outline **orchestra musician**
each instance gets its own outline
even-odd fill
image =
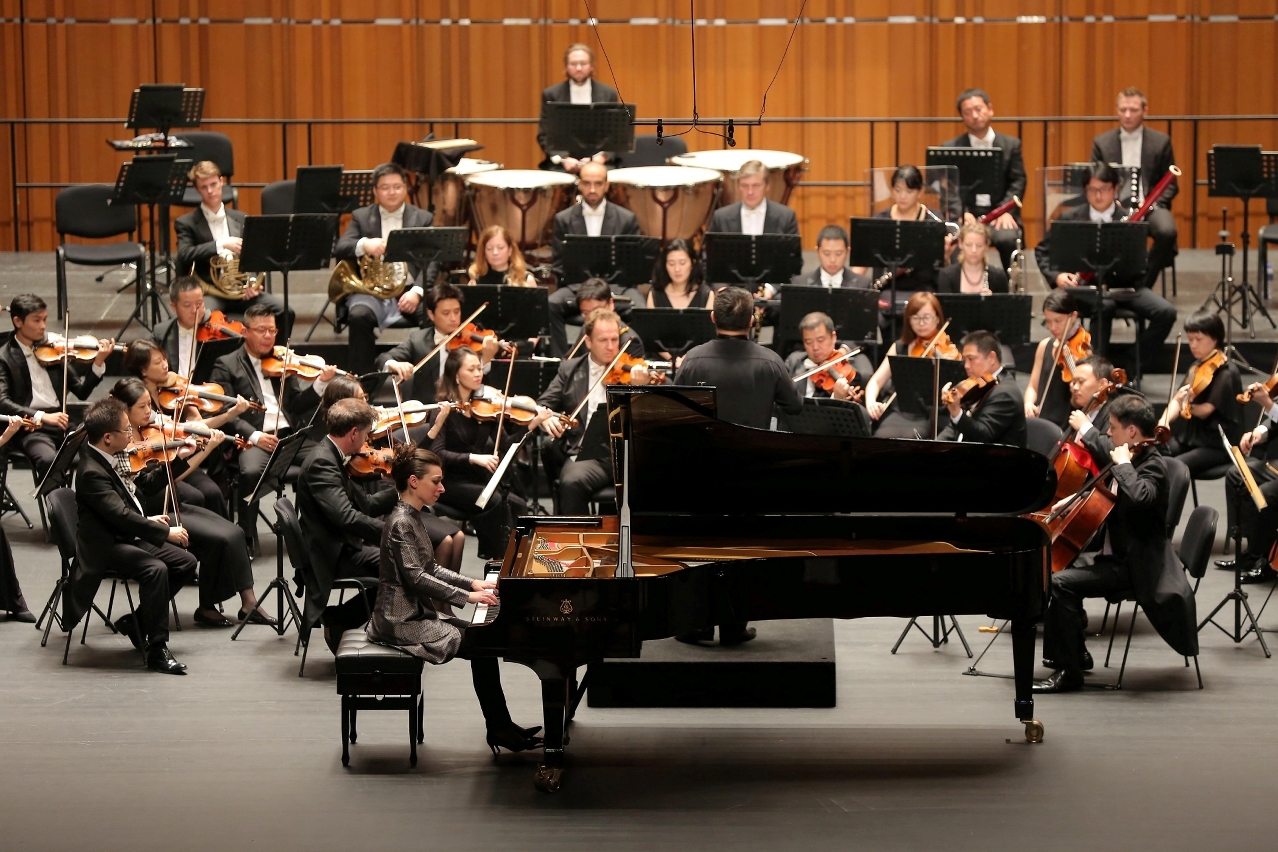
[[[262,359],[272,355],[277,331],[273,314],[265,305],[255,305],[245,313],[244,346],[216,360],[210,379],[224,388],[225,393],[263,404],[265,411],[250,409],[237,416],[230,424],[230,431],[254,445],[239,454],[239,470],[246,495],[255,487],[280,439],[307,425],[327,384],[336,374],[334,366],[327,366],[313,382],[301,380],[296,374],[273,379],[262,372]],[[249,541],[256,541],[257,503],[240,507],[239,519]],[[299,458],[307,451],[299,449]]]
[[[1106,521],[1104,539],[1099,555],[1081,555],[1072,566],[1053,574],[1044,634],[1044,666],[1056,670],[1049,678],[1034,685],[1034,693],[1073,692],[1083,687],[1083,674],[1092,660],[1085,647],[1083,599],[1134,588],[1136,599],[1155,628],[1176,653],[1193,657],[1198,651],[1196,618],[1193,594],[1180,563],[1172,551],[1167,529],[1168,478],[1164,459],[1153,448],[1132,449],[1132,444],[1153,438],[1158,417],[1147,401],[1137,394],[1125,394],[1109,403],[1107,436],[1099,446],[1104,454],[1092,453],[1098,468],[1112,462],[1111,475],[1117,487],[1117,500]]]
[[[304,620],[307,630],[322,622],[325,641],[334,652],[344,631],[362,626],[373,606],[372,596],[356,594],[341,605],[328,606],[329,595],[336,578],[377,578],[383,522],[379,519],[390,511],[399,500],[395,489],[382,489],[371,495],[351,478],[346,467],[348,459],[365,445],[376,415],[366,401],[350,398],[336,401],[327,412],[327,436],[310,450],[302,465],[296,485],[297,508],[315,582],[305,588]]]
[[[1106,357],[1094,354],[1077,362],[1070,385],[1070,404],[1072,409],[1066,426],[1075,433],[1074,442],[1088,449],[1094,457],[1104,458],[1109,451],[1103,442],[1107,440],[1107,429],[1109,409],[1119,397],[1126,395],[1134,395],[1144,398],[1139,392],[1125,385],[1111,388],[1104,403],[1089,413],[1085,413],[1098,392],[1113,381],[1114,366]]]
[[[199,327],[208,320],[211,312],[207,309],[202,282],[191,276],[179,276],[172,281],[168,290],[173,316],[159,322],[151,330],[152,339],[161,347],[169,365],[181,375],[186,377],[193,376],[190,363],[193,352],[198,359],[202,349],[198,343],[193,347],[192,342],[198,338]]]
[[[866,289],[871,285],[870,279],[864,274],[859,274],[847,265],[850,255],[850,239],[846,230],[840,225],[826,225],[818,234],[816,247],[819,266],[809,273],[796,276],[790,282],[795,285],[822,286],[829,288],[844,287]]]
[[[432,664],[444,663],[458,656],[466,658],[466,622],[452,615],[452,607],[470,603],[497,606],[496,581],[472,579],[441,565],[435,560],[431,541],[421,523],[431,507],[447,490],[443,483],[443,466],[439,457],[429,451],[408,443],[397,448],[390,472],[399,498],[387,517],[380,540],[379,584],[375,607],[365,633],[370,641],[399,648]],[[541,745],[541,739],[534,736],[541,726],[526,729],[516,726],[510,716],[501,685],[498,659],[492,655],[471,658],[473,685],[485,719],[487,742],[495,754],[499,747],[518,752]]]
[[[240,299],[232,299],[214,289],[209,260],[218,255],[226,259],[240,256],[245,216],[241,211],[226,208],[223,202],[224,177],[215,163],[206,160],[196,163],[187,175],[201,199],[200,207],[174,220],[174,227],[178,238],[177,269],[181,274],[196,276],[204,290],[206,303],[210,310],[219,310],[230,316],[240,317],[250,307],[257,304],[269,305],[286,338],[290,335],[295,316],[291,308],[286,311],[282,298],[265,292],[257,279],[249,279]]]
[[[1259,510],[1248,493],[1240,473],[1231,467],[1226,476],[1226,495],[1238,528],[1239,538],[1246,540],[1246,546],[1237,560],[1217,560],[1216,564],[1223,568],[1240,571],[1242,583],[1268,582],[1278,577],[1272,566],[1270,555],[1278,532],[1278,461],[1278,441],[1271,439],[1271,434],[1278,419],[1278,407],[1265,383],[1250,384],[1248,391],[1263,413],[1261,423],[1241,437],[1238,447],[1247,457],[1247,465],[1266,503],[1266,508]]]
[[[11,301],[9,309],[14,333],[0,350],[0,414],[32,418],[39,426],[37,430],[19,432],[10,442],[28,458],[37,480],[43,479],[66,435],[70,421],[65,409],[63,387],[80,399],[87,399],[105,374],[105,361],[113,350],[114,339],[99,340],[99,348],[88,370],[74,363],[64,376],[65,361],[60,361],[46,366],[36,357],[35,350],[46,338],[48,311],[45,301],[35,294],[20,294]]]
[[[966,130],[964,134],[942,143],[942,147],[957,148],[999,148],[1002,153],[1003,194],[1002,198],[994,198],[988,193],[977,193],[972,208],[964,207],[960,224],[969,223],[1015,197],[1024,198],[1027,181],[1022,155],[1021,140],[996,131],[991,127],[994,111],[988,94],[980,89],[968,89],[958,96],[956,104]],[[1016,211],[1003,214],[992,223],[994,246],[998,252],[1005,270],[1011,269],[1011,256],[1018,240],[1024,237]]]
[[[5,611],[7,620],[25,623],[35,623],[37,619],[27,606],[20,585],[11,548],[4,530],[0,526],[0,609]],[[7,425],[0,434],[0,448],[7,444],[22,427],[22,421],[16,417],[9,420]]]
[[[480,558],[495,558],[503,553],[509,534],[509,521],[515,516],[527,513],[527,502],[512,469],[506,472],[506,481],[511,487],[504,495],[496,494],[483,511],[476,510],[476,502],[497,469],[506,450],[520,440],[520,425],[507,416],[504,420],[500,447],[497,446],[498,420],[480,420],[471,410],[471,400],[500,397],[500,393],[484,385],[482,363],[471,349],[459,348],[449,354],[438,388],[438,401],[450,403],[450,407],[439,411],[437,421],[442,421],[442,429],[433,440],[431,449],[442,461],[449,488],[441,498],[442,503],[471,521],[479,538],[478,547]],[[527,424],[526,431],[533,431],[554,413],[542,407]]]
[[[528,268],[522,252],[507,229],[500,225],[492,225],[482,231],[478,238],[475,262],[468,267],[468,284],[501,285],[532,287],[538,286]]]
[[[992,377],[996,382],[992,388],[983,388],[984,392],[974,403],[960,397],[948,403],[949,422],[938,435],[938,440],[958,440],[1026,447],[1027,431],[1024,399],[1011,371],[1005,370],[1001,362],[1001,344],[993,332],[979,330],[967,333],[960,342],[964,369],[970,379]]]
[[[1170,136],[1144,125],[1147,109],[1147,99],[1139,89],[1130,86],[1117,95],[1117,112],[1120,126],[1095,137],[1091,157],[1095,161],[1140,168],[1136,204],[1143,203],[1145,197],[1169,171],[1175,162]],[[1145,216],[1152,242],[1148,255],[1144,287],[1151,287],[1161,271],[1172,263],[1178,252],[1176,222],[1169,208],[1178,191],[1177,183],[1173,181]]]
[[[883,399],[885,386],[892,378],[890,356],[923,356],[926,351],[927,356],[958,360],[962,355],[941,329],[946,321],[939,301],[931,292],[921,291],[913,294],[906,303],[900,339],[893,343],[865,387],[865,405],[871,418],[878,423],[875,433],[876,437],[895,438],[912,438],[929,427],[924,419],[901,411],[899,405],[889,412],[887,402]]]
[[[1062,353],[1058,358],[1058,348],[1061,344],[1083,353],[1083,357],[1091,353],[1090,336],[1083,328],[1073,299],[1067,290],[1054,290],[1045,297],[1043,304],[1044,323],[1049,335],[1036,346],[1033,366],[1024,396],[1025,417],[1042,417],[1064,429],[1070,416],[1071,394],[1070,380],[1064,377],[1069,368]]]
[[[712,308],[714,293],[704,280],[704,271],[700,260],[696,257],[687,241],[675,238],[665,245],[659,253],[653,269],[652,284],[645,302],[649,308]]]
[[[224,439],[224,434],[214,428],[205,448],[194,451],[194,439],[185,439],[193,445],[181,451],[170,465],[178,493],[181,522],[189,537],[188,550],[198,558],[200,566],[199,605],[192,618],[197,625],[208,627],[231,627],[232,623],[218,610],[218,604],[238,594],[241,602],[238,620],[272,626],[276,620],[259,609],[255,594],[251,558],[243,530],[209,507],[183,501],[182,478],[201,470],[200,466]],[[131,483],[146,515],[165,514],[170,498],[166,492],[168,481],[162,460],[148,466],[146,474],[132,472],[127,454],[117,453],[115,470],[128,489]],[[125,405],[134,441],[143,440],[143,431],[154,424],[151,397],[143,381],[136,378],[125,378],[116,383],[109,395]]]
[[[446,347],[414,373],[414,367],[461,326],[463,295],[460,289],[449,282],[442,281],[426,291],[423,303],[428,324],[421,329],[412,331],[408,338],[377,358],[377,368],[389,372],[402,382],[407,382],[406,391],[407,397],[429,403],[435,401],[438,382],[450,350]],[[500,349],[499,342],[495,336],[485,336],[477,353],[486,370]]]
[[[616,312],[612,288],[601,278],[590,278],[581,284],[577,301],[584,317],[600,309]],[[644,341],[628,326],[623,325],[620,330],[619,344],[630,355],[642,359],[645,354]]]
[[[993,233],[988,226],[978,222],[970,222],[961,226],[958,236],[960,256],[958,261],[942,268],[937,272],[936,293],[961,293],[985,295],[1009,292],[1009,279],[1006,271],[998,267],[990,267],[987,261],[987,251],[992,246]]]
[[[1051,265],[1050,228],[1035,249],[1036,262],[1046,281],[1052,288],[1069,288],[1077,303],[1082,316],[1094,317],[1092,331],[1093,345],[1103,351],[1107,348],[1116,302],[1108,296],[1101,300],[1099,291],[1082,280],[1077,271],[1055,269]],[[1148,362],[1165,340],[1177,318],[1176,308],[1140,281],[1113,280],[1111,286],[1134,287],[1134,294],[1124,296],[1123,305],[1146,321],[1146,329],[1137,342],[1142,358]],[[1097,223],[1120,221],[1125,211],[1116,201],[1119,178],[1117,172],[1105,162],[1092,162],[1087,166],[1086,204],[1070,208],[1059,217],[1059,221],[1089,221]]]
[[[407,173],[396,163],[382,163],[373,170],[375,203],[352,212],[350,223],[334,248],[334,258],[357,263],[360,257],[384,258],[388,234],[401,228],[419,228],[431,226],[433,215],[407,202]],[[419,326],[418,310],[426,288],[434,282],[437,270],[433,264],[426,270],[420,270],[410,261],[406,270],[410,286],[396,299],[380,299],[368,293],[353,293],[339,303],[339,325],[345,310],[345,321],[348,325],[349,371],[361,375],[373,369],[377,332],[390,327]]]
[[[587,162],[579,169],[577,186],[580,196],[579,202],[555,215],[551,239],[552,267],[561,279],[564,275],[562,252],[566,235],[606,236],[641,234],[636,214],[618,204],[609,204],[606,198],[609,186],[606,167],[599,163]],[[552,356],[563,357],[569,350],[564,326],[569,322],[577,323],[588,311],[580,308],[576,297],[580,284],[562,284],[549,296],[550,316],[549,333]],[[619,287],[615,295],[627,297],[630,301],[621,315],[627,316],[631,307],[642,306],[645,296],[634,287]]]
[[[196,557],[186,549],[190,538],[184,527],[172,525],[169,514],[145,515],[134,484],[125,482],[116,471],[117,456],[134,437],[126,408],[118,399],[108,397],[94,401],[85,414],[86,441],[80,452],[75,484],[78,515],[76,575],[72,585],[73,605],[68,611],[71,628],[90,610],[104,570],[138,583],[140,597],[135,616],[130,612],[115,621],[114,628],[145,653],[148,669],[165,674],[184,675],[187,667],[177,661],[167,647],[169,602],[194,577],[197,565]],[[158,465],[155,470],[143,472],[149,478],[166,476]]]
[[[849,345],[838,343],[834,321],[823,312],[812,312],[803,317],[799,325],[804,349],[788,355],[785,363],[792,379],[810,371],[819,365],[852,350]],[[863,354],[856,354],[846,361],[855,369],[855,376],[850,379],[840,377],[836,382],[833,391],[827,391],[814,384],[811,377],[801,383],[801,396],[808,398],[829,398],[859,401],[864,391],[865,382],[874,370],[868,358]]]
[[[556,514],[586,515],[591,495],[613,483],[613,477],[606,422],[595,420],[601,415],[606,418],[606,392],[604,382],[606,368],[613,362],[621,348],[621,320],[615,312],[598,309],[586,316],[583,331],[585,352],[562,362],[549,387],[537,400],[538,406],[567,415],[580,407],[575,426],[558,417],[548,417],[540,425],[555,441],[541,453],[549,481],[559,480],[557,488],[553,488]],[[630,370],[631,384],[646,385],[650,378],[648,369],[641,363]]]
[[[1220,438],[1221,427],[1231,444],[1237,445],[1242,435],[1242,405],[1236,398],[1243,388],[1237,365],[1225,358],[1222,351],[1225,333],[1223,322],[1218,314],[1200,310],[1188,317],[1184,324],[1189,349],[1195,360],[1186,380],[1170,399],[1163,421],[1172,429],[1172,438],[1161,449],[1166,454],[1179,458],[1189,469],[1192,476],[1198,477],[1217,465],[1230,465],[1230,457]],[[1190,417],[1183,416],[1187,409]]]
[[[569,45],[564,55],[566,80],[542,90],[541,103],[554,102],[578,104],[603,103],[621,103],[617,91],[593,78],[595,55],[593,49],[583,43]],[[546,156],[538,168],[545,170],[560,170],[577,174],[585,162],[605,163],[609,158],[608,152],[600,152],[587,159],[581,160],[548,152],[549,130],[546,110],[542,107],[537,138],[538,144]]]
[[[893,204],[875,214],[875,218],[910,221],[931,219],[940,221],[940,217],[920,201],[924,187],[923,175],[914,165],[902,165],[895,170],[891,178],[891,188]],[[936,291],[938,270],[931,268],[898,267],[895,272],[895,288],[898,293],[908,293],[922,291]],[[880,324],[883,329],[888,329],[891,315],[886,309],[880,315]],[[873,267],[873,275],[880,281],[888,270],[882,267]],[[853,267],[855,273],[864,274],[870,270],[866,267]],[[949,253],[951,238],[946,236],[946,254]],[[891,284],[885,283],[879,286],[885,291],[890,290]]]
[[[766,192],[770,179],[770,171],[760,160],[749,160],[742,164],[737,173],[737,190],[741,200],[715,210],[708,228],[708,232],[739,233],[749,235],[774,234],[799,234],[798,220],[794,210],[781,203],[767,200]]]

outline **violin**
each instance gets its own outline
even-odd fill
[[[222,311],[215,310],[211,312],[210,317],[198,326],[196,332],[196,338],[199,343],[237,338],[242,338],[244,330],[243,322],[228,320]]]
[[[1217,371],[1227,362],[1226,356],[1219,350],[1214,350],[1208,356],[1192,365],[1189,369],[1183,387],[1190,387],[1189,401],[1195,399],[1209,387]],[[1188,420],[1193,416],[1190,404],[1184,404],[1181,409],[1181,417]]]
[[[474,395],[465,407],[475,419],[482,421],[496,421],[505,411],[505,416],[515,422],[526,425],[538,416],[540,410],[535,400],[527,396],[514,396],[508,397],[493,388],[486,388],[484,397],[476,398]]]
[[[949,320],[932,337],[925,339],[916,337],[908,349],[908,356],[913,357],[935,357],[953,360],[961,360],[961,352],[950,340],[944,331],[949,324]]]
[[[998,379],[992,374],[986,374],[982,376],[967,378],[952,386],[942,392],[942,403],[947,406],[961,400],[971,405],[975,404],[998,383]]]
[[[62,336],[55,333],[48,333],[44,342],[37,344],[33,351],[40,364],[51,365],[67,359],[87,363],[95,360],[102,341],[90,335],[82,335],[72,338],[69,342]],[[125,345],[116,343],[112,346],[114,351],[121,352],[125,351]]]
[[[0,423],[9,424],[17,420],[21,425],[21,429],[25,431],[33,431],[40,428],[32,417],[9,415],[0,415]]]
[[[402,426],[413,427],[420,425],[426,421],[430,412],[440,408],[440,404],[436,403],[427,404],[417,400],[410,400],[399,407],[374,407],[376,419],[370,434],[370,440],[380,440],[388,437],[393,430]]]
[[[648,363],[645,359],[633,356],[623,351],[619,354],[619,359],[603,380],[604,384],[631,384],[631,372],[633,368],[640,366],[649,367]],[[663,371],[649,370],[650,384],[663,384],[667,379],[667,374]]]
[[[483,349],[484,341],[494,335],[481,329],[474,322],[468,322],[457,330],[454,336],[448,341],[447,348],[451,351],[464,347],[471,349],[477,353]],[[504,349],[509,349],[512,345],[505,341],[498,340],[499,346]]]
[[[1068,383],[1072,381],[1077,362],[1084,359],[1092,354],[1091,336],[1080,323],[1074,333],[1067,340],[1056,342],[1055,362],[1061,364],[1061,377],[1064,382]]]
[[[167,410],[175,410],[184,397],[187,404],[193,405],[202,412],[215,413],[219,411],[227,404],[234,405],[239,401],[236,397],[226,395],[222,386],[215,383],[196,384],[190,382],[183,376],[170,372],[169,377],[165,384],[159,388],[158,394],[160,408]],[[265,412],[265,406],[260,403],[249,401],[249,408]]]
[[[304,355],[281,345],[275,345],[272,354],[263,358],[261,368],[264,376],[271,378],[280,378],[286,373],[293,373],[304,379],[313,380],[329,366],[320,355]],[[350,375],[346,371],[336,368],[336,375]]]
[[[824,368],[808,377],[814,386],[832,395],[838,382],[841,378],[850,384],[857,374],[850,360],[843,360]],[[837,357],[840,353],[836,353],[831,357]]]
[[[173,438],[180,436],[190,436],[206,440],[211,439],[213,430],[200,420],[178,422],[168,421],[159,426],[149,427],[143,431],[143,438],[149,438],[152,432],[157,439],[163,436]],[[244,450],[251,448],[253,444],[243,437],[224,432],[226,439],[231,440],[237,449]]]
[[[189,446],[185,440],[163,440],[157,429],[148,428],[143,431],[143,440],[130,442],[122,451],[127,455],[131,471],[140,472],[152,463],[171,463],[182,448]]]
[[[390,448],[375,448],[366,443],[360,450],[351,456],[347,463],[347,470],[354,477],[369,477],[379,474],[385,476],[390,476],[394,454],[394,450]]]

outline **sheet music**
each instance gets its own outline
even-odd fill
[[[527,433],[521,440],[508,448],[500,464],[483,491],[476,501],[476,506],[481,510],[485,508],[495,490],[505,474],[519,449],[527,438]],[[515,425],[512,420],[509,425]]]

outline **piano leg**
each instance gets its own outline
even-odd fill
[[[569,689],[571,669],[565,670],[556,666],[556,671],[544,671],[539,665],[538,672],[541,677],[543,708],[543,721],[544,753],[543,762],[538,768],[534,778],[535,787],[545,792],[557,792],[560,786],[564,763],[566,722],[569,704]]]
[[[1043,738],[1043,725],[1033,718],[1034,704],[1032,694],[1034,661],[1037,633],[1035,622],[1031,619],[1013,619],[1011,626],[1013,653],[1015,691],[1016,695],[1015,708],[1017,718],[1025,724],[1025,735],[1028,742],[1033,743],[1041,742]]]

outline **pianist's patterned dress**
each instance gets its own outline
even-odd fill
[[[381,539],[380,578],[375,606],[366,632],[370,641],[399,648],[434,664],[444,663],[456,656],[461,643],[464,628],[458,619],[448,619],[449,605],[465,605],[474,580],[438,565],[434,559],[431,541],[417,510],[400,499],[387,518]]]

